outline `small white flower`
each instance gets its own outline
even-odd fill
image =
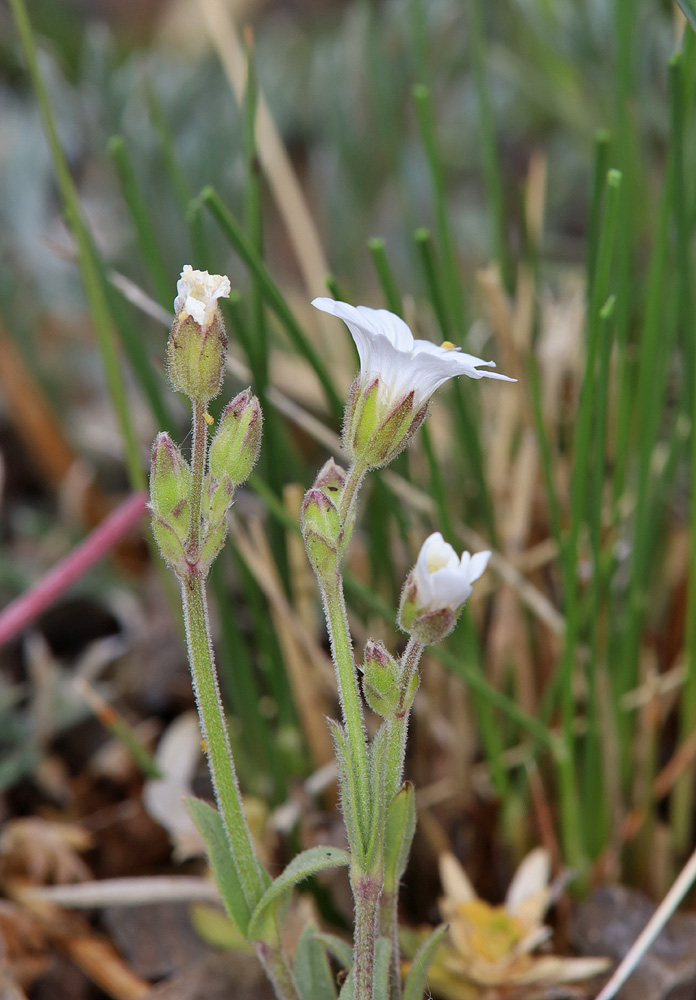
[[[408,325],[398,316],[386,310],[352,305],[325,297],[313,299],[312,306],[342,319],[348,327],[356,345],[361,365],[360,379],[363,386],[378,378],[380,382],[380,402],[385,407],[398,403],[414,391],[413,409],[415,413],[443,383],[456,376],[465,375],[477,379],[485,377],[508,381],[516,380],[495,372],[477,370],[496,366],[493,361],[486,361],[466,353],[448,343],[440,347],[426,340],[415,339]]]
[[[460,559],[451,545],[444,540],[439,531],[429,536],[422,546],[413,573],[418,613],[422,614],[447,608],[456,611],[468,600],[473,588],[473,584],[485,570],[492,552],[486,551],[471,555],[467,552],[463,553]]]
[[[221,275],[211,275],[206,271],[195,270],[189,265],[185,265],[177,285],[177,297],[174,304],[174,310],[176,317],[180,317],[182,311],[186,312],[204,329],[210,325],[215,314],[218,298],[225,298],[230,295],[231,287],[229,277]]]

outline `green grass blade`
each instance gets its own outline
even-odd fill
[[[272,279],[258,253],[213,188],[207,187],[200,195],[201,201],[210,211],[230,244],[259,283],[266,301],[278,318],[296,349],[305,357],[315,372],[324,389],[331,410],[336,419],[341,419],[343,414],[343,403],[335,388],[326,366],[295,318],[284,297]]]
[[[113,135],[108,144],[108,151],[118,179],[122,194],[134,224],[142,257],[153,284],[158,301],[165,307],[170,305],[173,283],[168,276],[167,269],[155,233],[147,206],[139,188],[132,162],[124,138],[119,135]]]
[[[131,416],[131,409],[120,368],[116,342],[98,269],[92,253],[91,241],[81,213],[78,196],[59,139],[47,90],[39,69],[35,43],[24,0],[10,0],[26,61],[39,105],[59,187],[64,204],[67,218],[75,237],[85,290],[105,371],[107,385],[123,439],[126,463],[131,484],[137,491],[146,487],[146,478],[141,459],[139,445]]]

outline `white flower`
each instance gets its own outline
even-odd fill
[[[313,299],[312,306],[342,319],[348,327],[356,345],[361,365],[360,379],[363,386],[378,378],[380,382],[380,401],[383,406],[397,404],[413,391],[413,412],[417,411],[443,383],[456,376],[465,375],[477,379],[485,377],[508,381],[516,380],[495,372],[477,370],[481,367],[495,367],[494,361],[486,361],[465,353],[450,343],[439,346],[425,340],[415,339],[408,325],[398,316],[386,310],[352,305],[325,297]]]
[[[468,552],[463,553],[460,559],[451,545],[444,540],[441,532],[435,532],[426,539],[421,548],[413,573],[416,595],[415,601],[419,615],[448,608],[455,612],[468,600],[473,588],[473,584],[485,570],[492,552],[486,551],[472,555]]]
[[[195,270],[189,265],[185,265],[177,285],[177,297],[174,304],[174,311],[177,318],[181,316],[182,311],[191,316],[195,322],[205,329],[210,325],[215,314],[218,298],[230,296],[231,287],[229,277],[221,275],[211,275],[206,271]]]

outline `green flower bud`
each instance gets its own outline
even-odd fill
[[[314,487],[320,490],[331,498],[335,499],[336,495],[340,493],[345,483],[346,475],[346,471],[336,463],[334,459],[330,458],[322,467],[318,473],[314,483]]]
[[[161,432],[154,442],[151,456],[150,497],[153,531],[164,559],[180,575],[185,572],[186,566],[184,547],[190,528],[190,511],[191,469],[178,448],[167,433]]]
[[[367,703],[374,712],[386,720],[401,718],[410,710],[418,685],[418,675],[414,672],[404,699],[400,700],[401,667],[389,654],[382,642],[369,640],[365,647],[363,673],[363,692]]]
[[[166,522],[153,514],[152,521],[152,530],[162,556],[168,566],[181,578],[186,577],[190,568],[185,552],[183,541],[176,531]]]
[[[217,431],[210,445],[209,464],[211,474],[219,482],[228,482],[234,487],[241,485],[249,476],[257,459],[260,449],[262,429],[262,413],[258,399],[251,392],[249,388],[236,396],[223,411]]]
[[[190,316],[175,319],[168,342],[167,363],[168,373],[173,386],[194,401],[205,405],[219,393],[222,383],[227,343],[223,320],[218,311],[206,331]]]
[[[310,561],[319,579],[324,579],[327,575],[336,573],[338,563],[338,554],[343,537],[338,510],[329,496],[320,489],[312,488],[305,495],[302,508],[301,525],[306,548]]]
[[[207,523],[204,527],[199,557],[196,569],[203,577],[207,576],[212,564],[222,549],[227,535],[227,521],[224,516],[218,523]]]
[[[216,299],[230,295],[230,283],[227,277],[194,270],[186,264],[177,285],[178,294],[174,304],[175,318],[168,341],[167,368],[173,386],[194,401],[205,405],[218,394],[222,383],[227,343],[223,320]]]
[[[234,485],[228,480],[219,483],[209,472],[204,479],[203,492],[203,513],[204,519],[212,524],[217,524],[225,517],[232,504],[234,495]]]
[[[190,527],[190,509],[189,502],[191,487],[191,469],[178,448],[167,433],[163,432],[157,435],[151,455],[150,494],[152,512],[169,524],[182,540],[186,538]]]

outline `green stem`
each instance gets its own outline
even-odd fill
[[[370,781],[365,728],[345,602],[341,575],[337,572],[333,580],[319,580],[331,647],[332,657],[336,672],[340,704],[351,753],[350,758],[355,771],[357,790],[359,801],[353,804],[359,818],[359,823],[366,842],[369,838],[369,823]]]
[[[373,1000],[375,942],[380,899],[382,890],[382,882],[375,877],[364,873],[356,873],[351,879],[355,905],[354,962],[355,991],[354,1000]]]
[[[368,467],[358,460],[354,460],[348,471],[344,485],[342,490],[338,507],[339,517],[344,529],[350,529],[355,515],[355,510],[358,493]]]
[[[200,547],[201,529],[202,494],[207,446],[207,427],[205,419],[205,405],[195,400],[193,404],[191,467],[192,465],[192,482],[190,502],[191,512],[190,530],[187,542],[187,554],[190,562],[195,565]]]
[[[182,600],[193,685],[208,762],[216,798],[229,840],[236,869],[249,907],[252,911],[266,888],[267,878],[255,851],[244,814],[214,662],[213,650],[208,628],[208,617],[205,584],[201,577],[192,573],[188,579],[181,581]]]
[[[207,447],[207,433],[204,404],[193,400],[192,484],[190,496],[191,526],[187,546],[187,557],[191,566],[188,576],[181,580],[182,601],[186,631],[188,654],[199,718],[216,799],[228,837],[235,866],[249,907],[253,909],[263,893],[268,882],[267,875],[256,854],[243,810],[218,681],[209,629],[205,582],[196,569],[200,551],[202,493]]]
[[[280,947],[263,942],[256,945],[257,955],[268,977],[272,984],[278,1000],[301,1000],[292,969],[290,965],[285,951]]]

